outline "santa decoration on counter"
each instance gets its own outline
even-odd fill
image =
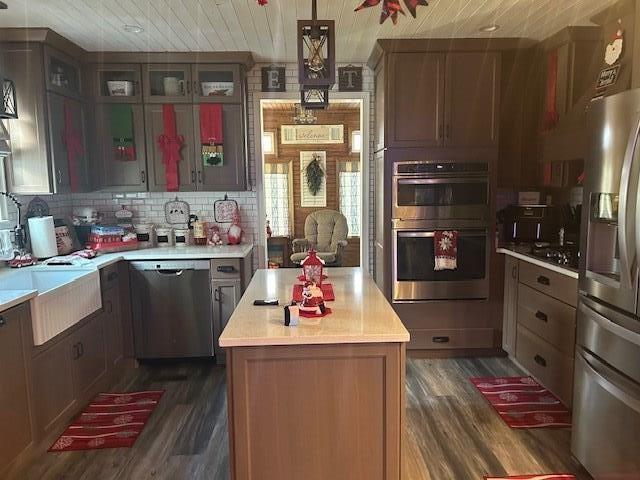
[[[228,245],[237,245],[241,243],[243,230],[240,226],[240,220],[239,209],[236,209],[233,214],[232,224],[229,228],[227,235]]]
[[[323,316],[327,311],[324,302],[324,296],[321,288],[313,282],[306,282],[303,287],[302,298],[302,302],[299,308],[301,315],[305,316],[305,314],[315,316]]]

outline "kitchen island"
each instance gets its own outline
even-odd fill
[[[337,300],[326,303],[333,313],[320,319],[301,319],[298,326],[285,327],[283,307],[253,306],[255,299],[279,298],[281,306],[292,299],[292,288],[300,273],[298,269],[258,270],[218,341],[227,351],[228,406],[231,473],[234,480],[266,479],[401,479],[404,396],[405,345],[409,340],[409,334],[370,276],[358,268],[325,269]]]

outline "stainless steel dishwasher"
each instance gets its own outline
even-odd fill
[[[210,264],[208,260],[189,260],[185,261],[142,261],[130,262],[135,351],[138,359],[193,357],[205,357],[214,355],[211,283],[209,274]]]

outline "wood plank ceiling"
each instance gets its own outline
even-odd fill
[[[258,6],[256,0],[11,0],[8,9],[0,12],[0,27],[49,27],[90,51],[252,51],[257,61],[295,61],[296,55],[295,20],[310,17],[311,0],[269,0],[267,7]],[[567,25],[590,25],[589,18],[616,0],[429,0],[430,7],[418,7],[418,18],[414,19],[409,15],[400,18],[395,27],[390,20],[379,26],[380,6],[357,12],[352,11],[362,0],[318,0],[318,17],[336,20],[337,42],[337,61],[342,62],[359,62],[367,60],[376,38],[447,38],[499,36],[544,39]],[[481,26],[495,23],[502,27],[493,34],[479,32]],[[139,25],[145,30],[139,34],[124,32],[123,25]]]

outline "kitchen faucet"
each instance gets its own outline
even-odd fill
[[[16,208],[17,212],[17,222],[16,226],[13,231],[14,235],[14,241],[18,251],[19,251],[21,254],[25,247],[25,236],[24,229],[21,222],[21,210],[22,204],[18,200],[12,193],[0,191],[0,195],[2,195],[12,201]]]

